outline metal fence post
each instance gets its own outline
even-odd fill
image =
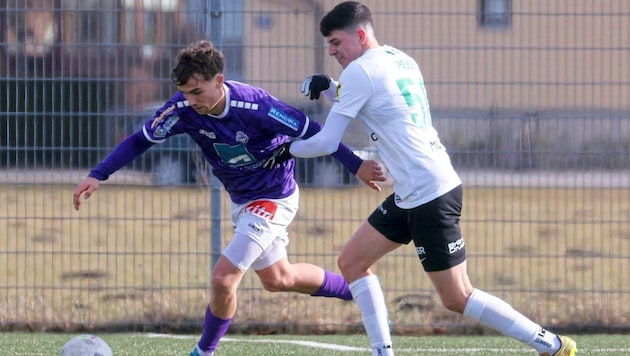
[[[221,193],[222,185],[218,178],[211,174],[210,188],[211,192],[211,202],[210,206],[211,212],[211,265],[213,270],[221,254],[221,224],[222,214]],[[212,41],[216,47],[221,48],[221,20],[222,16],[221,5],[221,0],[210,0],[210,7],[209,15],[210,23],[210,36]]]

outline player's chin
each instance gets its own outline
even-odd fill
[[[207,114],[208,112],[209,111],[205,108],[197,108],[193,107],[193,111],[194,109],[198,114],[203,115]]]

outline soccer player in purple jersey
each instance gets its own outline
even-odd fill
[[[224,60],[222,53],[207,41],[200,41],[180,50],[171,76],[179,91],[169,99],[143,127],[123,141],[77,185],[73,195],[74,209],[79,210],[81,197],[88,199],[103,180],[138,157],[154,144],[163,142],[173,135],[188,134],[198,145],[211,165],[213,174],[222,182],[232,201],[232,222],[235,228],[233,237],[222,253],[213,271],[211,298],[206,311],[203,332],[191,355],[212,355],[236,312],[236,290],[246,270],[252,268],[260,278],[265,289],[273,292],[288,291],[351,300],[352,296],[343,277],[313,264],[288,262],[286,247],[288,243],[287,228],[298,210],[299,190],[294,177],[294,159],[281,160],[276,153],[278,148],[295,138],[310,138],[321,129],[321,125],[311,120],[303,113],[277,99],[261,88],[234,81],[226,81],[223,74]],[[363,161],[341,143],[333,156],[362,181],[373,189],[380,190],[377,182],[386,180],[378,162],[368,160]]]

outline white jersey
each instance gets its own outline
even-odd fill
[[[333,103],[331,111],[345,116],[360,119],[376,147],[381,158],[393,177],[393,188],[396,195],[396,204],[402,208],[412,208],[428,202],[446,193],[462,183],[452,166],[449,156],[440,142],[437,132],[432,125],[427,95],[422,75],[416,61],[401,51],[389,46],[381,46],[367,51],[360,57],[350,63],[342,72],[339,81],[338,94]]]

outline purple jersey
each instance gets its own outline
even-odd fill
[[[266,169],[261,167],[265,161],[280,144],[288,141],[288,137],[302,137],[309,127],[309,119],[303,113],[277,99],[261,88],[234,81],[226,81],[224,86],[226,95],[226,108],[220,116],[200,115],[190,106],[182,93],[175,94],[156,113],[154,117],[146,122],[143,128],[144,135],[150,142],[159,143],[174,135],[187,134],[198,144],[207,160],[211,164],[213,173],[222,183],[234,202],[241,203],[262,198],[284,198],[294,192],[296,185],[294,178],[294,160],[290,160],[271,169]]]
[[[182,93],[174,94],[139,131],[129,136],[114,148],[112,152],[88,174],[98,180],[105,180],[112,174],[135,159],[156,143],[164,142],[168,137],[179,134],[188,134],[200,147],[213,170],[213,174],[220,180],[230,195],[232,201],[239,204],[254,200],[267,198],[278,199],[286,197],[295,191],[294,168],[295,162],[291,159],[270,169],[261,167],[278,146],[288,141],[290,137],[309,138],[321,130],[321,124],[311,121],[302,113],[275,98],[262,89],[234,81],[227,81],[224,85],[226,100],[226,108],[220,116],[201,115],[191,108]],[[340,144],[337,151],[332,154],[351,173],[356,174],[362,162],[347,146]]]

